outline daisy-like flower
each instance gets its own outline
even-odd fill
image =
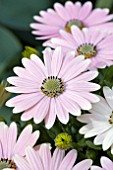
[[[0,124],[0,170],[10,168],[14,170],[15,170],[19,169],[14,160],[14,154],[19,154],[17,155],[25,156],[25,148],[28,146],[34,146],[34,145],[39,137],[39,131],[34,131],[36,132],[32,133],[32,126],[30,125],[26,126],[23,130],[17,140],[17,127],[16,123],[12,122],[9,127],[4,123],[2,121]]]
[[[92,165],[91,170],[113,170],[113,162],[108,158],[103,156],[103,158],[102,156],[100,160],[102,168],[98,166],[93,166]]]
[[[88,124],[84,126],[80,129],[80,133],[86,135],[83,137],[87,138],[91,137],[96,136],[94,140],[94,144],[97,145],[102,145],[103,150],[106,150],[111,147],[111,152],[113,155],[113,134],[112,136],[113,128],[113,87],[111,90],[109,87],[105,86],[103,89],[103,94],[104,92],[105,99],[102,97],[100,97],[100,101],[97,103],[92,105],[92,109],[90,110],[91,114],[85,114],[77,118],[80,122],[86,123]]]
[[[76,27],[77,26],[72,26],[71,28],[72,34],[70,34],[62,30],[60,31],[61,37],[59,38],[55,38],[51,39],[51,41],[44,43],[45,47],[47,45],[53,47],[60,46],[63,48],[64,52],[74,51],[77,57],[79,55],[83,55],[86,57],[84,58],[89,58],[91,61],[90,69],[98,68],[102,68],[106,66],[109,66],[113,64],[113,49],[111,45],[112,43],[113,45],[113,35],[101,32],[97,30],[94,31],[86,29],[81,30]]]
[[[88,82],[93,79],[98,75],[98,71],[86,71],[86,70],[90,63],[89,59],[85,60],[83,56],[75,58],[73,54],[69,54],[65,57],[60,47],[57,47],[54,52],[49,48],[46,49],[44,53],[44,65],[38,56],[34,55],[35,54],[31,55],[31,59],[23,58],[22,62],[25,68],[17,67],[14,68],[14,71],[18,76],[8,78],[8,82],[14,86],[5,88],[10,92],[17,93],[23,93],[11,99],[5,104],[10,107],[15,107],[12,113],[24,112],[21,118],[24,121],[34,118],[34,122],[38,124],[44,119],[45,119],[46,128],[51,128],[53,125],[57,116],[60,121],[66,125],[69,120],[69,116],[68,112],[75,116],[81,115],[81,109],[86,110],[91,109],[91,103],[100,101],[98,97],[90,92],[98,90],[100,87],[97,83]]]
[[[84,28],[89,28],[93,30],[97,29],[101,30],[105,30],[109,32],[113,32],[113,24],[112,22],[108,22],[112,19],[113,19],[113,15],[109,15],[109,9],[102,9],[98,8],[93,10],[92,7],[92,3],[88,1],[82,5],[80,2],[76,2],[74,3],[70,1],[67,1],[64,6],[59,3],[55,3],[54,5],[54,9],[49,9],[46,11],[42,11],[40,12],[40,16],[34,16],[34,19],[39,23],[33,23],[32,22],[31,27],[35,30],[31,32],[37,36],[38,36],[37,39],[49,39],[55,37],[60,37],[59,30],[62,29],[70,33],[71,33],[71,26],[74,25],[75,25],[81,29]]]
[[[92,163],[92,160],[88,159],[82,161],[78,163],[74,166],[74,164],[77,158],[77,151],[73,149],[74,150],[69,151],[65,157],[65,151],[61,150],[57,148],[55,150],[52,156],[51,153],[50,148],[48,144],[42,144],[37,152],[32,147],[28,147],[26,150],[26,158],[20,157],[22,156],[15,155],[14,159],[20,170],[55,170],[87,170],[91,167]]]

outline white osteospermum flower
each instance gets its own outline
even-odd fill
[[[77,118],[80,122],[86,123],[88,124],[84,126],[80,129],[80,133],[85,135],[83,136],[86,138],[87,138],[91,137],[96,136],[94,140],[94,144],[97,145],[102,145],[103,150],[106,150],[111,147],[111,153],[113,154],[113,119],[113,86],[111,90],[109,87],[105,86],[103,89],[103,94],[104,92],[105,100],[104,98],[100,96],[100,101],[97,103],[92,105],[92,109],[90,111],[91,114],[85,114]]]

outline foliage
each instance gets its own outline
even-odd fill
[[[29,25],[33,21],[32,16],[38,14],[40,10],[42,10],[52,6],[55,0],[31,0],[33,1],[21,0],[17,1],[11,0],[10,1],[4,0],[0,0],[0,83],[2,80],[6,80],[7,77],[13,75],[12,70],[13,66],[21,65],[20,61],[22,57],[22,52],[25,45],[30,46],[38,50],[41,56],[42,49],[41,45],[43,41],[36,41],[34,37],[31,35],[31,31]],[[20,131],[27,124],[33,124],[34,129],[38,129],[42,132],[38,143],[46,142],[50,142],[55,147],[54,141],[55,137],[60,133],[65,132],[72,136],[72,143],[73,141],[72,147],[77,149],[79,152],[79,156],[78,160],[85,158],[92,158],[97,165],[99,164],[99,159],[102,155],[106,155],[109,157],[113,158],[109,151],[105,152],[101,151],[101,146],[95,146],[93,143],[93,138],[88,140],[84,139],[83,136],[78,133],[78,131],[81,125],[73,116],[70,116],[70,120],[68,124],[64,126],[60,123],[57,120],[55,124],[50,130],[45,129],[43,122],[39,125],[35,125],[32,120],[27,122],[20,122],[20,114],[16,115],[12,115],[11,109],[10,109],[5,106],[0,107],[0,121],[4,121],[8,123],[8,124],[12,121],[18,122],[17,123]],[[102,87],[106,85],[112,88],[113,84],[113,66],[99,70],[100,74],[95,80],[95,82],[99,83]],[[113,1],[111,0],[104,0],[96,0],[96,7],[108,8],[113,9]],[[0,85],[0,100],[3,100],[1,96],[2,89]],[[102,96],[102,88],[99,92]],[[61,0],[59,2],[64,2],[67,0]]]

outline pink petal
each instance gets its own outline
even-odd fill
[[[61,101],[57,99],[55,100],[56,106],[56,112],[57,116],[61,123],[62,122],[63,124],[67,124],[69,120],[69,115],[67,111],[63,108],[60,102]]]
[[[60,165],[58,170],[68,170],[72,169],[73,166],[75,162],[77,157],[77,153],[76,150],[72,149],[74,150],[69,151],[63,160],[62,159],[61,165]]]
[[[28,147],[27,146],[26,152],[26,156],[30,166],[30,168],[31,166],[33,170],[39,170],[37,169],[42,170],[44,170],[43,165],[41,161],[41,159],[38,154],[37,154],[35,150],[32,149],[34,148]]]
[[[84,4],[81,8],[79,14],[79,16],[78,16],[80,20],[83,20],[90,15],[92,8],[92,3],[89,1],[85,3]]]
[[[101,156],[101,164],[103,168],[107,169],[112,170],[113,164],[113,162],[108,158],[103,156],[102,158]]]
[[[45,77],[44,71],[42,69],[41,70],[39,66],[38,68],[38,65],[33,62],[33,61],[26,58],[24,58],[23,57],[22,62],[24,66],[29,72],[33,74],[33,76],[35,76],[37,80],[42,81]]]
[[[34,131],[36,132],[32,133],[32,127],[33,126],[29,125],[25,127],[21,133],[14,148],[14,152],[17,154],[24,156],[25,154],[25,148],[28,146],[33,146],[36,142],[39,137],[39,131]]]
[[[88,72],[81,73],[79,76],[72,80],[70,80],[70,83],[73,83],[79,81],[90,81],[97,77],[99,73],[97,72],[99,71],[86,71]]]
[[[68,97],[68,95],[64,95],[63,93],[62,97],[60,94],[59,99],[59,100],[62,104],[63,108],[68,112],[69,112],[73,115],[75,116],[79,116],[81,113],[80,109],[76,102],[72,100],[71,101]]]
[[[32,82],[37,82],[37,78],[36,80],[35,76],[33,76],[29,71],[29,75],[28,72],[25,68],[19,67],[14,67],[13,71],[14,69],[14,71],[19,77],[24,78],[30,80],[34,81]]]
[[[91,159],[87,159],[85,160],[84,160],[75,165],[73,169],[71,170],[79,170],[79,169],[83,170],[87,170],[91,167],[92,163],[92,160]]]
[[[55,101],[53,97],[50,102],[50,106],[47,116],[45,118],[45,125],[47,129],[50,129],[53,125],[55,121],[56,117],[55,108]]]
[[[76,102],[74,103],[78,103],[77,104],[81,109],[86,110],[90,110],[92,106],[91,105],[89,101],[79,95],[75,92],[71,91],[68,90],[68,92],[67,90],[64,96],[63,94],[63,98],[65,95],[65,99],[67,97],[71,100]]]
[[[68,48],[68,52],[70,49],[70,51],[74,49],[75,48],[77,43],[74,44],[76,45],[72,44],[73,43],[69,41],[67,44],[67,41],[65,39],[61,38],[52,38],[51,41],[55,46],[59,46],[63,47]]]
[[[51,65],[52,73],[53,76],[57,76],[60,71],[63,61],[63,53],[61,47],[57,47],[53,53]]]
[[[80,92],[84,91],[88,92],[89,90],[89,92],[94,91],[96,91],[100,89],[100,85],[99,85],[95,83],[83,81],[79,81],[75,82],[74,80],[75,83],[72,82],[71,84],[71,81],[70,81],[66,83],[66,89],[72,91],[73,93],[73,91],[78,92],[82,91]],[[78,94],[80,94],[79,92]]]
[[[13,152],[17,137],[17,127],[16,123],[12,122],[10,125],[8,132],[8,136],[7,143],[8,141],[7,147],[8,153],[7,157],[8,155],[8,159],[11,159],[13,155]]]
[[[98,96],[94,94],[86,92],[79,92],[78,94],[82,97],[89,101],[89,102],[94,103],[101,101],[100,100]]]
[[[30,93],[32,94],[28,94],[24,95],[25,94],[21,95],[20,95],[14,98],[9,100],[6,104],[6,105],[11,107],[14,106],[15,107],[13,111],[14,113],[18,113],[26,110],[32,107],[40,101],[44,96],[42,93]],[[20,97],[26,97],[24,99]]]
[[[51,64],[53,51],[49,48],[46,48],[43,53],[44,55],[44,60],[45,66],[49,77],[50,76],[51,76],[52,71],[51,70]]]
[[[69,69],[74,67],[75,69],[75,64],[78,65],[80,65],[78,64],[83,62],[81,61],[85,61],[84,58],[84,56],[75,57],[77,58],[70,56],[72,55],[67,55],[64,60],[64,62],[62,66],[62,68],[59,74],[59,76],[63,78],[63,80],[65,75],[66,77],[67,69],[69,73]]]
[[[51,152],[49,147],[51,146],[48,144],[42,144],[41,143],[40,148],[38,152],[41,158],[41,161],[43,165],[44,170],[47,170],[45,169],[49,170],[50,169],[51,159]]]
[[[108,15],[110,16],[107,16],[108,12],[108,10],[104,10],[99,8],[94,10],[93,10],[91,14],[89,16],[85,21],[87,23],[92,23],[87,25],[90,25],[98,24],[111,20],[112,18],[112,16]]]
[[[66,82],[74,78],[80,74],[81,72],[86,71],[86,70],[88,67],[90,63],[90,61],[91,60],[87,59],[83,61],[82,60],[80,64],[79,62],[78,66],[76,60],[75,59],[75,66],[74,63],[73,61],[73,67],[70,67],[71,69],[67,71],[65,75],[63,75],[63,78],[65,81]],[[75,67],[76,64],[77,66]]]
[[[73,3],[74,2],[68,1],[65,3],[65,8],[67,11],[69,15],[70,19],[70,20],[74,18],[75,17],[74,12],[75,14],[75,7]]]
[[[33,79],[29,80],[28,79],[15,76],[16,77],[12,76],[14,77],[9,77],[7,80],[9,83],[15,86],[22,87],[31,88],[35,88],[35,89],[39,88],[39,84],[36,82],[35,82],[31,80]]]
[[[80,8],[81,10],[81,2],[75,2],[74,7],[73,16],[74,14],[75,19],[78,19]]]
[[[4,88],[9,92],[14,93],[35,93],[39,92],[39,89],[37,88],[38,89],[34,88],[29,88],[23,87],[25,88],[21,87],[17,87],[12,86]]]
[[[9,153],[8,148],[8,133],[9,131],[8,127],[5,123],[1,122],[0,125],[0,139],[2,150],[2,155],[3,153],[2,158],[8,159],[6,158],[8,158],[8,151]],[[11,152],[12,152],[12,151],[11,150]]]
[[[58,170],[59,166],[60,165],[62,161],[64,156],[65,156],[65,151],[63,150],[59,150],[61,149],[56,148],[53,154],[51,161],[51,165],[50,170],[54,170],[52,169],[57,170]]]
[[[72,26],[71,28],[72,34],[74,38],[76,43],[79,45],[84,44],[85,43],[84,39],[85,41],[83,33],[77,26]]]
[[[50,104],[50,98],[45,96],[37,105],[37,106],[34,107],[34,109],[32,109],[32,113],[34,114],[34,122],[37,124],[43,121],[43,120],[46,116],[48,112]]]
[[[70,18],[68,13],[64,7],[59,3],[55,3],[54,7],[59,16],[65,21],[68,21]]]
[[[16,155],[13,157],[14,161],[19,169],[26,170],[31,170],[31,169],[28,163],[25,159],[26,158],[19,156],[21,155]]]

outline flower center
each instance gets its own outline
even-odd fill
[[[113,110],[112,113],[108,121],[109,121],[110,124],[113,124]]]
[[[14,170],[16,170],[17,169],[15,164],[12,160],[6,159],[1,158],[0,163],[0,170],[3,170],[5,168],[10,168]]]
[[[78,20],[74,19],[72,20],[70,20],[70,21],[66,23],[65,28],[65,30],[70,33],[71,33],[71,26],[75,25],[76,26],[80,28],[80,29],[84,28],[84,26],[82,22]]]
[[[42,83],[41,90],[45,95],[52,98],[55,97],[59,96],[62,92],[63,94],[64,88],[64,84],[61,78],[56,77],[52,76],[48,77],[47,79],[45,78]]]
[[[82,44],[84,45],[80,45],[77,50],[78,55],[84,55],[86,59],[87,58],[90,58],[96,56],[97,53],[96,48],[93,44]]]
[[[71,147],[72,139],[70,135],[66,133],[60,133],[60,134],[56,136],[55,141],[55,146],[63,150],[69,149]]]

